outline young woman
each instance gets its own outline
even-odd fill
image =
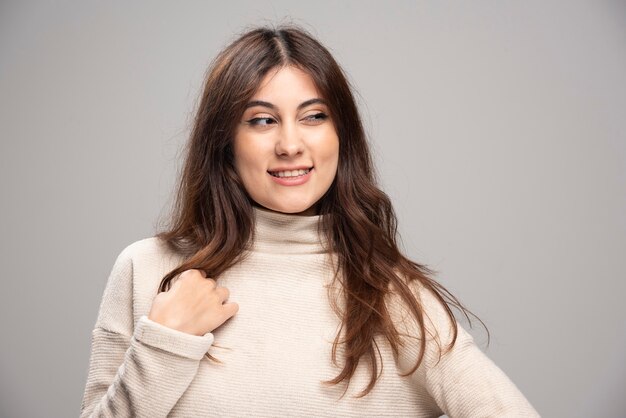
[[[210,69],[188,146],[175,207],[168,228],[154,237],[135,242],[121,252],[108,279],[92,337],[92,353],[80,416],[194,417],[217,416],[407,416],[493,417],[538,415],[515,385],[475,344],[471,336],[455,321],[450,305],[468,313],[432,276],[434,272],[402,255],[396,243],[396,219],[389,199],[376,185],[365,135],[347,79],[329,52],[311,36],[298,28],[258,29],[247,32],[220,53]]]

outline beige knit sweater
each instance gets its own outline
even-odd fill
[[[320,383],[335,377],[341,369],[331,364],[331,347],[340,324],[328,301],[328,290],[339,291],[338,285],[332,285],[331,254],[325,252],[316,228],[320,216],[303,217],[255,209],[256,224],[253,244],[243,260],[218,278],[218,283],[230,289],[230,300],[238,303],[240,308],[237,314],[211,333],[200,337],[180,332],[150,321],[147,317],[161,278],[183,260],[155,237],[135,242],[123,250],[116,260],[106,286],[92,337],[91,357],[80,417],[270,417],[303,416],[362,417],[436,417],[444,413],[452,417],[537,417],[537,413],[513,383],[475,344],[471,336],[461,327],[455,348],[437,363],[437,344],[428,338],[425,362],[410,378],[397,375],[414,365],[419,344],[416,339],[406,339],[407,345],[396,360],[384,337],[377,340],[383,360],[382,374],[372,392],[360,400],[354,397],[369,381],[369,368],[362,360],[343,398],[344,384],[330,386]],[[444,311],[427,291],[416,289],[431,321],[429,326],[445,341],[451,335]],[[401,329],[418,334],[397,299],[390,298],[392,312]],[[203,356],[208,351],[223,363],[219,365]]]

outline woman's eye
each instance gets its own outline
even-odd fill
[[[276,123],[276,122],[273,118],[265,117],[256,117],[246,121],[249,124],[253,126],[268,126],[268,125]]]
[[[328,118],[328,116],[324,113],[320,112],[312,115],[307,116],[303,119],[309,122],[316,123],[320,123]]]

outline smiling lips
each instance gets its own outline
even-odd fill
[[[272,178],[276,183],[287,186],[293,186],[303,184],[308,181],[310,177],[314,167],[302,168],[304,167],[299,167],[289,170],[282,169],[276,170],[268,170],[268,174],[270,174]]]
[[[295,177],[304,175],[309,173],[309,171],[313,168],[311,167],[312,168],[300,169],[287,170],[275,171],[268,171],[269,174],[275,177]]]

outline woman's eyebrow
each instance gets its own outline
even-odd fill
[[[255,100],[248,102],[245,107],[245,109],[247,109],[251,107],[258,106],[266,107],[275,110],[276,106],[271,103],[264,101],[258,100]]]
[[[251,107],[258,106],[266,107],[273,110],[277,109],[275,105],[269,102],[264,101],[260,100],[254,100],[246,103],[245,110]],[[313,104],[320,104],[327,105],[326,101],[320,98],[312,98],[301,103],[297,108],[299,110]]]
[[[313,104],[320,104],[327,105],[326,101],[320,98],[314,98],[305,101],[300,104],[297,109],[299,110]]]

